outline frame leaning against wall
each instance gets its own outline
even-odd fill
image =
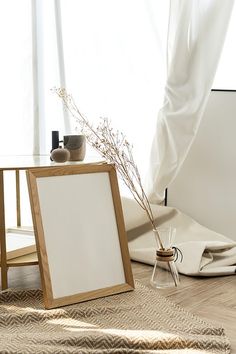
[[[78,165],[31,169],[27,171],[27,177],[40,269],[44,298],[45,308],[53,308],[122,292],[133,290],[134,286],[122,209],[115,167],[109,164],[82,164]]]

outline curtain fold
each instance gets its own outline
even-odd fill
[[[33,72],[33,98],[34,102],[33,111],[33,117],[34,125],[32,133],[34,137],[32,150],[33,154],[49,154],[51,147],[51,130],[59,130],[61,133],[60,139],[63,133],[70,133],[69,128],[70,122],[67,115],[63,109],[60,101],[52,91],[54,87],[65,86],[65,79],[63,49],[61,31],[60,2],[56,1],[38,0],[31,0],[32,10],[32,30]]]
[[[54,0],[55,17],[56,39],[57,43],[58,63],[59,73],[60,87],[66,88],[66,75],[64,57],[64,49],[63,42],[62,27],[61,6],[61,1],[59,0]],[[64,133],[69,135],[72,131],[72,126],[70,118],[67,110],[63,109],[64,127]],[[63,106],[62,102],[61,103]]]
[[[159,113],[156,128],[156,132],[152,144],[149,169],[146,186],[150,200],[154,203],[160,203],[164,198],[165,189],[173,180],[177,174],[190,148],[196,134],[208,99],[227,30],[233,6],[235,0],[197,0],[171,0],[169,19],[167,54],[167,79],[165,90],[164,104]]]
[[[41,58],[40,49],[40,38],[39,34],[40,30],[40,18],[42,17],[42,13],[40,13],[40,8],[39,4],[37,0],[31,0],[32,27],[32,81],[33,85],[32,89],[33,109],[32,115],[33,117],[33,144],[32,151],[33,155],[40,155],[40,148],[43,144],[40,140],[40,137],[44,134],[40,134],[40,128],[43,124],[42,123],[43,118],[42,109],[43,105],[42,98],[41,92],[42,94],[41,84],[42,76],[40,76],[40,56]]]

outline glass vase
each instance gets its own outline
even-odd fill
[[[171,227],[159,228],[153,230],[157,245],[156,258],[153,271],[150,282],[153,287],[158,288],[164,288],[177,287],[179,284],[179,277],[177,268],[175,262],[175,250],[173,247],[172,248],[176,232],[176,229]]]

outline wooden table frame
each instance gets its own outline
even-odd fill
[[[37,256],[35,252],[27,256],[25,255],[21,256],[8,260],[7,259],[6,240],[6,236],[8,231],[6,228],[5,222],[4,187],[4,169],[1,169],[0,172],[0,246],[1,254],[0,252],[1,275],[1,284],[2,290],[8,288],[8,282],[7,275],[8,267],[13,267],[27,265],[34,265],[38,264]],[[16,182],[16,207],[17,225],[16,229],[21,227],[21,220],[20,197],[20,182],[19,169],[15,170]]]
[[[21,216],[20,193],[20,170],[27,170],[32,168],[51,167],[59,166],[64,167],[67,165],[72,165],[84,163],[92,164],[96,163],[104,163],[104,161],[99,161],[95,158],[87,159],[83,162],[70,162],[60,163],[51,162],[48,154],[43,156],[0,156],[0,256],[1,278],[1,288],[3,290],[8,288],[8,279],[7,272],[9,267],[14,267],[30,265],[38,265],[38,259],[36,252],[24,254],[15,258],[7,260],[6,239],[8,230],[5,223],[5,213],[4,190],[4,171],[15,171],[16,209],[17,225],[13,230],[17,232],[18,229],[24,230],[21,224]]]
[[[7,278],[7,269],[6,248],[6,239],[5,234],[6,236],[5,221],[5,216],[4,195],[4,179],[3,175],[4,171],[0,169],[0,197],[1,195],[0,202],[0,246],[1,252],[0,256],[1,264],[1,283],[2,289],[6,289],[8,285]]]

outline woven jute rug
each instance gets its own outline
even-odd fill
[[[53,353],[77,353],[81,354],[100,353],[119,353],[123,354],[130,353],[221,353],[230,353],[230,346],[222,328],[217,328],[168,301],[157,293],[159,291],[151,290],[137,282],[135,291],[107,297],[52,310],[44,310],[41,290],[28,290],[16,291],[8,290],[0,293],[0,353],[42,354]]]

